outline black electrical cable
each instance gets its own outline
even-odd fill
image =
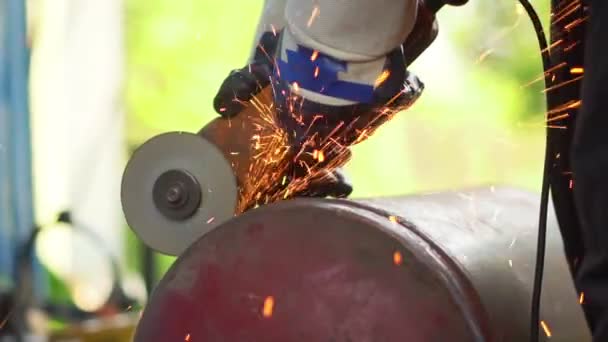
[[[548,207],[549,202],[550,184],[550,175],[552,164],[552,159],[553,151],[549,132],[547,128],[547,135],[543,171],[540,209],[538,226],[537,249],[531,304],[530,319],[530,341],[533,342],[539,341],[540,307],[545,258]],[[549,87],[551,82],[549,72],[551,65],[547,41],[543,27],[538,15],[528,0],[519,0],[520,4],[524,7],[534,27],[540,48],[545,79],[545,90]],[[548,95],[545,93],[548,114],[549,106]]]
[[[544,264],[546,245],[547,220],[550,188],[550,175],[552,163],[553,150],[549,132],[547,129],[546,138],[546,145],[544,159],[540,206],[538,226],[537,251],[531,303],[530,320],[530,341],[535,342],[539,340],[540,310],[540,306],[544,268]],[[549,88],[551,81],[549,75],[549,71],[551,67],[550,54],[546,37],[541,21],[537,13],[528,0],[518,0],[528,15],[534,27],[541,53],[543,68],[545,85],[545,89]],[[443,0],[427,0],[426,3],[433,12],[438,12],[445,4]],[[548,115],[549,105],[548,94],[545,95],[547,110],[546,119]]]
[[[530,341],[535,342],[539,340],[540,310],[546,243],[547,222],[550,187],[550,175],[551,171],[553,150],[549,132],[547,129],[546,138],[546,145],[544,159],[540,206],[538,226],[537,249],[534,277],[531,302],[530,321]],[[551,67],[550,54],[545,33],[538,14],[528,0],[518,0],[525,10],[529,17],[534,27],[541,53],[544,75],[545,89],[549,88],[551,80],[549,76],[549,71]],[[434,0],[428,0],[427,2],[436,13],[443,5],[442,1]],[[546,93],[547,116],[548,116],[549,102],[548,96]]]

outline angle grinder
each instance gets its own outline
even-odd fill
[[[240,114],[231,119],[217,118],[213,120],[196,133],[180,132],[172,132],[161,134],[152,138],[139,147],[133,154],[124,171],[121,188],[121,198],[123,210],[128,224],[136,234],[146,245],[159,252],[170,255],[179,255],[193,242],[201,236],[235,215],[240,188],[243,184],[251,162],[252,150],[251,138],[255,133],[254,116],[259,115],[253,106],[247,106]],[[271,99],[269,87],[256,96],[256,100],[270,103]]]

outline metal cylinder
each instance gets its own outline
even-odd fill
[[[359,201],[303,199],[282,202],[250,211],[223,224],[197,241],[177,260],[153,293],[136,333],[136,341],[372,341],[526,341],[529,337],[529,317],[539,200],[537,195],[509,188],[490,188],[467,191]],[[541,316],[544,331],[551,341],[586,341],[590,338],[564,258],[562,244],[553,215],[550,220]]]

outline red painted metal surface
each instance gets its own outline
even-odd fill
[[[525,341],[528,335],[529,300],[532,273],[537,196],[516,191],[487,189],[483,191],[355,202],[343,201],[301,200],[285,202],[251,211],[222,225],[193,244],[176,262],[155,290],[137,329],[135,342],[174,341],[380,341]],[[552,335],[551,341],[587,341],[589,336],[571,285],[558,237],[550,233],[548,253],[547,278],[542,315]]]
[[[136,341],[149,341],[291,341],[472,341],[474,337],[466,318],[436,272],[429,272],[428,260],[418,260],[426,244],[412,235],[410,243],[421,244],[413,250],[399,239],[374,228],[373,221],[355,216],[341,215],[335,210],[307,205],[304,211],[301,207],[279,208],[281,213],[268,222],[265,210],[241,217],[202,238],[180,258],[158,287],[141,321]]]

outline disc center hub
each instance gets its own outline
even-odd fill
[[[179,183],[172,186],[167,190],[166,197],[168,203],[174,206],[180,206],[184,204],[187,200],[187,193],[184,188],[183,184]]]
[[[153,201],[158,210],[166,217],[172,220],[181,221],[186,219],[194,215],[200,206],[202,199],[201,187],[196,178],[186,171],[179,169],[165,171],[156,181],[153,188]]]

